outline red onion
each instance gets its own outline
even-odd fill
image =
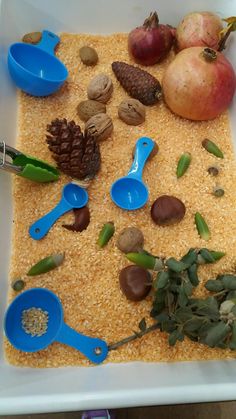
[[[223,27],[221,19],[216,15],[210,12],[193,12],[186,15],[178,26],[176,30],[176,35],[177,45],[178,51],[190,47],[197,46],[209,47],[217,50],[219,42],[219,35]]]
[[[204,120],[213,119],[227,109],[233,97],[236,86],[236,77],[232,66],[225,56],[221,53],[209,48],[196,47],[192,47],[183,50],[178,54],[168,67],[163,78],[162,85],[165,101],[169,108],[178,115],[188,119],[197,120]]]
[[[158,14],[154,12],[145,20],[143,25],[131,31],[128,37],[128,48],[131,55],[138,64],[145,65],[153,65],[164,58],[170,50],[174,41],[173,30],[170,26],[166,25],[159,24]]]

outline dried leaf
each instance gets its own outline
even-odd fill
[[[224,19],[221,19],[225,22],[230,23],[228,24],[236,23],[236,16],[232,16]]]
[[[211,327],[207,334],[205,340],[204,338],[204,343],[211,347],[215,347],[217,345],[227,336],[231,329],[229,325],[228,325],[224,322],[222,321]]]
[[[195,263],[189,267],[187,271],[188,276],[190,281],[195,288],[199,283],[198,274],[197,276],[197,271],[198,267],[196,263]]]
[[[169,281],[169,273],[166,271],[160,271],[159,273],[158,271],[157,278],[157,289],[161,289],[166,287]]]
[[[168,268],[177,273],[179,273],[187,269],[187,265],[183,262],[182,261],[178,261],[174,258],[169,258],[166,262],[166,266],[167,264]]]
[[[197,262],[197,255],[198,257],[197,250],[192,248],[181,258],[181,261],[185,264],[188,269],[192,264]]]
[[[224,288],[224,286],[221,280],[217,279],[219,280],[215,279],[217,280],[208,280],[205,285],[205,287],[208,291],[215,292],[219,292],[223,290]]]
[[[139,328],[142,332],[146,330],[147,326],[145,318],[143,318],[139,323]]]

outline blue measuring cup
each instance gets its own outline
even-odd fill
[[[142,179],[142,174],[146,161],[154,147],[155,143],[150,138],[146,137],[142,137],[137,141],[136,146],[134,160],[130,170],[126,176],[121,178],[114,182],[111,188],[110,194],[113,201],[116,205],[123,209],[128,210],[136,210],[144,206],[148,199],[148,190]]]
[[[54,55],[54,49],[61,39],[58,36],[52,32],[45,30],[42,33],[42,39],[38,44],[34,45],[23,43],[15,43],[10,46],[8,52],[8,68],[11,76],[17,87],[34,96],[47,96],[58,90],[68,77],[68,71],[64,64]]]
[[[36,352],[46,348],[55,341],[68,345],[78,350],[85,355],[88,359],[94,363],[101,363],[106,359],[108,352],[108,347],[106,342],[98,338],[93,338],[79,333],[64,323],[63,308],[60,300],[54,293],[47,289],[39,288],[33,288],[22,293],[15,298],[6,311],[4,322],[4,328],[6,336],[12,345],[17,349],[26,352]],[[22,324],[22,315],[23,311],[33,308],[39,308],[48,313],[48,321],[46,333],[40,336],[32,336],[24,331]]]
[[[74,208],[82,208],[87,204],[88,200],[88,195],[87,191],[78,185],[70,183],[65,185],[62,192],[62,197],[60,201],[53,210],[48,213],[44,216],[31,225],[29,229],[29,233],[32,238],[36,240],[42,239],[48,232],[52,226],[57,220],[61,216],[67,212]]]

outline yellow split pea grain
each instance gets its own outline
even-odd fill
[[[193,122],[182,119],[174,115],[161,103],[146,109],[146,122],[139,126],[128,126],[118,118],[117,111],[120,102],[128,96],[112,73],[111,62],[117,60],[133,63],[127,52],[127,34],[102,36],[62,34],[57,54],[69,69],[69,78],[59,92],[47,98],[35,98],[20,92],[17,147],[22,151],[54,163],[45,140],[46,126],[55,118],[73,119],[84,128],[84,123],[79,119],[76,109],[79,102],[87,99],[86,88],[91,78],[100,73],[106,73],[113,79],[114,92],[107,106],[107,114],[113,118],[114,132],[111,138],[101,144],[102,167],[99,174],[89,187],[89,206],[91,214],[91,221],[87,229],[80,234],[62,229],[62,224],[72,222],[73,214],[67,214],[58,221],[42,241],[33,241],[28,234],[29,225],[50,210],[59,201],[62,186],[71,179],[63,175],[57,183],[38,185],[16,177],[14,181],[14,229],[10,278],[21,277],[26,283],[26,288],[37,287],[49,288],[57,294],[63,303],[66,322],[80,332],[105,339],[110,344],[133,333],[142,317],[148,319],[152,300],[151,295],[141,302],[129,302],[120,291],[118,276],[120,270],[129,263],[115,245],[118,234],[125,227],[132,226],[140,228],[145,235],[145,249],[156,255],[180,257],[191,247],[205,247],[206,243],[198,235],[194,223],[194,215],[198,210],[207,221],[212,234],[207,246],[211,249],[224,251],[228,254],[218,263],[200,268],[201,284],[196,292],[203,297],[205,292],[203,285],[208,278],[225,271],[232,272],[235,266],[236,248],[236,171],[230,133],[229,121],[226,113],[213,121]],[[108,361],[113,362],[142,360],[147,361],[169,361],[230,358],[235,357],[235,352],[209,348],[186,340],[170,349],[166,334],[156,331],[109,354]],[[108,194],[113,181],[127,172],[131,164],[133,146],[140,136],[149,136],[158,143],[159,153],[145,166],[144,179],[148,186],[150,193],[149,201],[145,207],[135,212],[126,212],[114,206]],[[66,365],[90,365],[78,351],[57,343],[52,344],[48,349],[38,353],[28,354],[17,351],[6,340],[5,349],[8,361],[15,365],[37,367],[52,367]],[[158,227],[151,221],[150,210],[152,202],[162,194],[169,194],[180,198],[185,204],[187,209],[185,217],[179,224],[167,227]],[[25,274],[34,263],[48,255],[65,251],[66,256],[62,267],[43,275],[29,278]],[[117,231],[106,247],[99,249],[97,245],[97,237],[104,223],[113,220]],[[83,66],[79,58],[79,50],[84,45],[89,45],[98,51],[99,63],[94,67]],[[216,179],[207,173],[207,168],[216,164],[220,167],[219,180],[225,191],[225,196],[218,200],[211,193]],[[179,158],[185,151],[192,154],[192,162],[186,174],[180,179],[176,179],[176,166]],[[212,139],[223,150],[225,158],[220,161],[203,149],[201,143],[204,138]],[[147,69],[160,80],[169,61],[174,57],[172,53],[164,62]],[[13,298],[15,292],[11,291],[9,298]]]

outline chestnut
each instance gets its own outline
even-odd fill
[[[179,199],[173,196],[162,195],[153,202],[151,209],[151,217],[155,223],[161,226],[171,225],[180,222],[183,218],[185,214],[186,210],[184,203]]]
[[[131,265],[124,268],[120,271],[119,279],[120,285],[121,290],[128,300],[135,301],[141,301],[147,296],[151,289],[152,285],[152,280],[151,275],[148,270],[135,265]]]

